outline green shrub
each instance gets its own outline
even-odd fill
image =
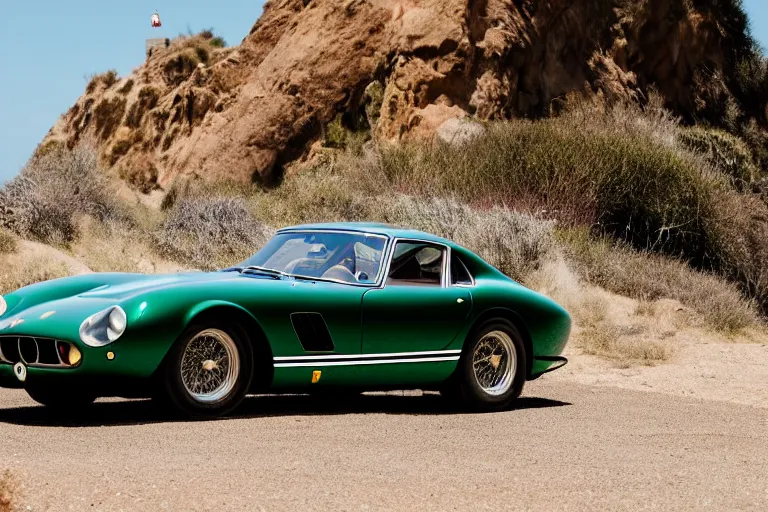
[[[710,163],[729,177],[737,188],[744,190],[757,177],[758,172],[753,161],[751,152],[744,142],[735,136],[720,130],[700,127],[692,127],[680,130],[680,140],[683,145],[695,152],[704,155]]]
[[[323,132],[324,136],[323,145],[327,147],[339,149],[347,149],[356,154],[361,154],[363,144],[370,139],[370,131],[367,126],[361,129],[355,130],[348,127],[343,123],[343,114],[338,114],[333,120],[325,126]]]
[[[563,226],[587,226],[600,235],[610,235],[639,249],[681,257],[700,270],[719,272],[735,280],[749,298],[754,298],[768,314],[768,205],[736,192],[724,176],[680,143],[678,122],[652,104],[643,111],[620,104],[607,109],[584,106],[573,107],[560,116],[538,121],[519,120],[488,124],[485,134],[458,148],[441,142],[414,142],[377,148],[374,155],[348,156],[335,160],[332,170],[351,190],[345,193],[353,198],[361,193],[375,196],[382,190],[393,190],[413,196],[453,197],[471,205],[486,208],[498,205],[555,219]],[[731,141],[726,135],[717,139]]]
[[[437,142],[430,144],[412,144],[383,148],[376,164],[378,174],[385,185],[410,194],[454,195],[466,203],[501,204],[517,209],[543,213],[569,225],[595,225],[602,231],[624,238],[641,247],[651,247],[673,253],[698,251],[705,238],[701,225],[702,206],[716,182],[698,167],[693,157],[643,134],[625,132],[596,120],[591,123],[566,117],[541,121],[517,121],[489,126],[484,136],[476,138],[470,145],[455,147]]]

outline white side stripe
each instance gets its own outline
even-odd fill
[[[381,364],[412,363],[431,362],[454,361],[458,360],[460,356],[446,356],[444,357],[416,358],[412,359],[390,359],[368,360],[347,361],[307,362],[300,362],[278,363],[274,365],[276,368],[297,367],[313,367],[336,366],[366,365]]]
[[[345,355],[340,355],[332,354],[308,356],[299,356],[277,357],[274,358],[275,361],[301,361],[335,359],[369,359],[408,356],[424,356],[429,355],[440,356],[445,355],[460,354],[462,350],[443,350],[441,351],[404,352],[398,353],[361,354]]]

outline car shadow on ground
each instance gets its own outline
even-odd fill
[[[260,395],[247,397],[234,413],[215,421],[262,417],[363,414],[446,415],[466,414],[471,412],[460,409],[436,393],[427,392],[419,395],[390,393],[384,394],[367,394],[351,397],[296,395]],[[30,426],[92,427],[97,426],[112,426],[191,421],[180,417],[148,400],[110,400],[98,402],[85,410],[69,414],[58,413],[42,406],[33,405],[13,408],[0,408],[0,423]],[[521,397],[505,412],[517,410],[569,406],[568,402],[535,397]]]

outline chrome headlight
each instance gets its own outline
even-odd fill
[[[0,294],[0,316],[2,316],[7,310],[7,304],[3,297]]]
[[[87,345],[94,347],[99,347],[107,345],[117,340],[124,332],[127,326],[127,318],[123,309],[119,306],[112,306],[87,318],[81,325],[79,331],[81,340]]]

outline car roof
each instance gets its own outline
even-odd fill
[[[435,235],[421,231],[403,228],[383,223],[355,222],[339,222],[337,223],[321,223],[292,226],[281,229],[279,232],[294,231],[347,231],[374,234],[387,236],[393,238],[412,238],[455,246],[456,244],[451,241]]]

